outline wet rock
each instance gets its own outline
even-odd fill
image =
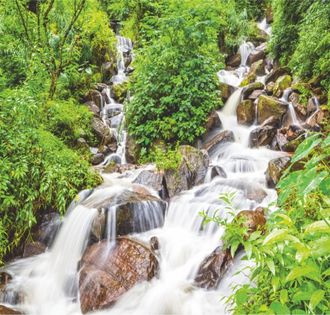
[[[317,126],[321,124],[325,117],[325,115],[324,111],[320,110],[318,110],[310,117],[306,120],[305,124],[307,128],[312,129]]]
[[[245,87],[252,83],[256,80],[257,76],[256,78],[256,74],[253,73],[249,73],[242,81],[240,85],[241,87]]]
[[[276,69],[275,69],[266,76],[265,83],[268,84],[270,82],[276,82],[277,79],[282,76],[288,74],[290,74],[290,69],[287,67],[280,67]]]
[[[276,97],[281,97],[284,91],[285,90],[291,86],[292,80],[291,76],[289,75],[283,75],[278,78],[275,83],[273,93]]]
[[[117,173],[124,174],[125,172],[133,170],[138,169],[138,166],[135,164],[121,164],[109,163],[103,168],[103,172],[106,173]]]
[[[314,97],[308,99],[307,107],[306,109],[308,117],[310,115],[318,109],[317,103],[315,102],[317,102]]]
[[[87,142],[84,138],[78,138],[76,142],[77,147],[81,149],[89,149],[89,146]]]
[[[107,87],[108,89],[108,85],[104,83],[99,83],[95,84],[95,89],[99,91],[100,92],[104,91]]]
[[[102,207],[98,209],[98,212],[96,216],[93,221],[91,229],[91,238],[92,242],[97,242],[101,241],[104,237],[104,235],[106,224],[106,213],[105,208],[102,208]]]
[[[230,56],[226,61],[226,65],[233,68],[239,67],[241,63],[241,58],[240,54],[237,53],[237,54]]]
[[[106,145],[102,144],[98,147],[97,152],[98,153],[100,153],[104,155],[105,156],[110,153],[111,153],[112,150]]]
[[[234,92],[235,88],[229,85],[224,83],[220,83],[219,86],[219,88],[221,96],[222,101],[225,103],[233,92]]]
[[[237,107],[236,111],[237,115],[237,120],[239,124],[248,125],[252,125],[255,119],[255,107],[252,101],[253,100],[243,100]]]
[[[93,165],[97,165],[103,162],[105,157],[104,158],[104,154],[102,153],[97,153],[93,155],[91,159],[92,166]]]
[[[286,169],[290,162],[290,157],[285,156],[287,157],[282,157],[274,159],[270,161],[269,161],[267,170],[266,171],[266,178],[267,186],[271,188],[273,188],[277,185],[284,170]]]
[[[247,62],[248,65],[251,65],[256,62],[260,60],[261,60],[265,59],[266,55],[265,50],[266,52],[266,44],[264,43],[257,47],[256,48],[249,56]]]
[[[89,102],[85,102],[84,105],[87,106],[90,111],[96,116],[98,116],[100,112],[100,108],[93,102],[91,101],[87,101]]]
[[[243,237],[247,240],[252,233],[258,230],[263,230],[266,223],[266,220],[263,207],[259,207],[254,210],[246,210],[240,211],[234,219],[235,221],[240,222],[243,227],[247,228],[247,234]]]
[[[186,145],[182,145],[184,146],[180,146],[179,151],[182,157],[181,161],[177,169],[173,170],[172,169],[166,170],[164,172],[166,187],[169,197],[172,197],[180,192],[191,188],[196,185],[203,183],[208,168],[209,162],[209,158],[207,153],[203,150],[199,150],[193,147]]]
[[[12,278],[11,274],[10,274],[6,272],[2,271],[1,273],[0,271],[0,288],[6,286],[12,279]]]
[[[275,128],[271,126],[263,126],[265,127],[260,127],[255,129],[251,131],[250,136],[250,146],[252,147],[256,147],[269,145],[272,143],[273,139],[276,134],[276,128]]]
[[[103,81],[108,81],[110,80],[112,76],[116,75],[117,71],[115,62],[104,62],[101,67],[101,71],[103,79]]]
[[[257,61],[252,64],[249,72],[252,73],[253,73],[257,76],[262,76],[266,74],[265,69],[265,60],[263,59]]]
[[[101,93],[104,103],[107,104],[111,102],[109,101],[111,101],[109,96],[105,89],[104,90],[103,89]]]
[[[221,128],[222,124],[219,116],[217,112],[216,111],[212,111],[210,115],[208,117],[205,127],[206,131],[208,132],[215,129],[220,128]]]
[[[159,171],[154,171],[144,170],[139,173],[139,174],[133,181],[133,183],[141,184],[151,188],[153,189],[157,192],[164,196],[165,192],[164,191],[163,180],[164,182],[164,173]]]
[[[38,241],[34,242],[26,243],[24,247],[23,258],[25,258],[41,254],[45,252],[47,247],[46,246],[46,245]]]
[[[279,128],[281,124],[281,122],[279,118],[272,116],[270,117],[264,121],[262,125],[261,125],[262,127],[269,126],[276,128]]]
[[[159,245],[159,241],[157,237],[154,236],[150,238],[150,246],[151,250],[155,251],[159,250],[160,246]]]
[[[228,269],[232,262],[232,258],[229,250],[224,250],[220,248],[222,247],[217,247],[211,254],[204,259],[199,268],[196,276],[194,282],[197,287],[208,289],[216,289],[218,286],[220,281],[225,273]]]
[[[219,166],[213,166],[211,170],[211,175],[210,173],[211,180],[216,177],[218,176],[220,177],[227,178],[227,175],[223,168]]]
[[[257,120],[258,124],[262,124],[266,119],[272,116],[281,120],[283,116],[287,111],[288,106],[287,105],[287,104],[281,101],[274,97],[264,95],[260,95],[259,100],[258,98],[257,109],[258,115]]]
[[[274,88],[275,84],[274,82],[269,82],[266,86],[266,93],[269,95],[273,95]]]
[[[92,120],[92,129],[94,133],[100,142],[104,145],[110,145],[114,147],[113,149],[115,150],[117,146],[117,141],[115,137],[110,131],[109,127],[103,123],[103,121],[98,117],[93,117]]]
[[[249,95],[248,99],[254,101],[262,94],[264,94],[264,90],[255,90]]]
[[[114,99],[118,102],[121,103],[123,103],[127,96],[128,86],[128,82],[122,82],[124,83],[116,84],[112,85],[112,90]]]
[[[151,280],[158,273],[159,265],[156,257],[150,249],[141,243],[129,238],[118,238],[114,247],[109,251],[107,242],[103,241],[93,245],[87,249],[82,259],[82,268],[79,279],[80,303],[82,312],[85,313],[102,309],[109,307],[122,295],[138,283]]]
[[[85,96],[86,103],[87,102],[92,102],[100,109],[101,109],[103,100],[102,93],[97,90],[90,90]]]
[[[235,140],[234,135],[232,131],[224,130],[216,135],[208,141],[205,144],[204,142],[203,149],[204,149],[210,153],[219,145],[228,142],[234,142]]]
[[[23,315],[23,313],[19,311],[12,308],[10,308],[0,304],[0,315]]]
[[[247,99],[251,94],[253,91],[263,89],[264,87],[264,85],[260,82],[255,82],[248,85],[243,89],[242,93],[242,97],[243,99]]]
[[[286,137],[288,141],[294,140],[300,136],[305,133],[305,130],[298,126],[294,125],[291,125],[287,128],[286,133]]]
[[[128,134],[126,140],[125,155],[127,163],[137,164],[138,162],[139,157],[141,148],[140,147],[136,142],[134,138]]]
[[[134,72],[135,69],[133,67],[129,66],[125,69],[127,70],[125,71],[127,75],[129,75]]]
[[[307,107],[300,103],[300,96],[298,93],[294,92],[290,94],[289,99],[298,115],[301,119],[305,119],[307,115]]]

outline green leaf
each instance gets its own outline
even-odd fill
[[[293,268],[286,278],[286,282],[295,280],[295,279],[303,277],[307,277],[318,281],[320,280],[320,273],[318,267],[314,265],[308,265],[304,266],[297,266]]]
[[[320,137],[320,134],[315,134],[305,139],[298,147],[291,161],[291,163],[294,163],[302,159],[308,155],[322,140]]]
[[[305,227],[304,235],[305,234],[309,234],[318,232],[323,233],[330,233],[330,227],[325,220],[322,220],[314,222],[313,223]]]
[[[276,270],[275,272],[275,266],[274,262],[270,259],[267,259],[266,262],[267,265],[270,270],[275,277]]]
[[[280,300],[281,304],[285,304],[288,300],[288,291],[285,289],[284,289],[280,291]]]
[[[281,229],[277,229],[273,231],[265,238],[264,242],[263,240],[263,245],[270,245],[270,244],[285,240],[288,234],[287,230]]]
[[[284,314],[290,314],[290,310],[287,306],[282,304],[278,301],[271,302],[270,309],[273,310],[275,314],[283,315]]]
[[[309,245],[311,248],[311,252],[314,257],[321,257],[330,255],[330,238],[329,236],[325,236],[321,238],[310,242],[309,241]]]
[[[317,290],[312,294],[309,305],[310,309],[314,310],[317,305],[321,302],[324,297],[325,293],[325,291],[321,290]]]

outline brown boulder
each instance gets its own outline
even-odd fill
[[[23,258],[25,258],[41,254],[45,252],[47,247],[46,246],[46,245],[38,241],[34,242],[26,243],[24,247]]]
[[[138,163],[138,161],[140,154],[141,148],[140,146],[131,135],[127,134],[126,145],[125,151],[125,155],[127,163],[136,164]]]
[[[257,47],[256,48],[253,52],[251,52],[248,58],[247,63],[249,65],[251,65],[256,62],[260,60],[261,60],[265,59],[266,55],[265,50],[266,52],[266,44],[264,43]]]
[[[298,115],[301,119],[305,119],[307,115],[307,107],[300,103],[300,96],[298,93],[294,92],[290,94],[289,99]]]
[[[82,267],[79,279],[80,303],[82,312],[85,313],[106,308],[110,306],[122,295],[138,283],[151,280],[158,272],[159,266],[157,258],[149,248],[133,239],[129,238],[118,238],[114,247],[109,250],[109,243],[105,241],[95,244],[87,249],[82,259]]]
[[[157,192],[164,198],[166,198],[166,194],[164,186],[164,173],[160,171],[142,170],[138,175],[133,181],[133,183],[141,184],[151,188],[155,190]]]
[[[211,113],[208,117],[205,127],[206,131],[208,132],[215,129],[220,128],[221,128],[222,124],[219,116],[217,112],[215,110],[211,112]]]
[[[257,61],[252,64],[249,72],[252,73],[256,74],[258,76],[262,76],[266,74],[265,71],[265,60],[263,59]]]
[[[212,138],[210,140],[203,144],[203,149],[204,149],[210,153],[211,152],[220,144],[228,142],[234,142],[235,140],[234,135],[232,131],[224,130],[219,133]]]
[[[237,107],[236,111],[237,115],[237,120],[239,124],[248,125],[252,125],[255,119],[255,108],[254,104],[252,100],[243,100]]]
[[[17,310],[7,307],[3,305],[0,305],[0,315],[23,315],[23,313]]]
[[[269,96],[265,95],[260,95],[257,105],[257,120],[258,124],[262,124],[265,120],[272,116],[281,120],[282,120],[283,115],[287,112],[288,106],[287,104],[274,97]]]
[[[196,276],[194,282],[197,287],[208,289],[215,289],[218,285],[223,276],[228,269],[232,262],[232,257],[229,250],[224,250],[220,248],[222,247],[217,247],[213,252],[204,259],[199,268]]]
[[[266,180],[268,187],[273,188],[277,185],[283,172],[287,167],[288,166],[290,161],[290,157],[279,157],[281,158],[274,159],[270,161],[269,161],[267,170],[266,171]]]
[[[97,90],[90,90],[85,96],[85,101],[88,102],[93,102],[95,104],[101,109],[103,102],[103,98],[101,92],[100,92]]]
[[[253,91],[258,90],[263,90],[264,86],[263,83],[259,82],[255,82],[250,84],[246,86],[245,86],[242,92],[242,97],[243,99],[247,99],[252,93]]]
[[[275,135],[276,135],[276,128],[271,126],[262,126],[264,127],[259,127],[251,131],[250,136],[250,146],[253,147],[265,146],[271,144]]]
[[[239,67],[241,63],[241,58],[240,54],[236,53],[238,54],[233,55],[228,58],[227,57],[226,64],[228,66],[234,68]]]
[[[268,84],[270,82],[274,82],[280,77],[287,74],[290,74],[290,69],[287,67],[280,67],[275,69],[266,76],[265,83]]]
[[[244,210],[240,211],[234,219],[234,220],[238,222],[247,229],[247,235],[245,235],[245,239],[248,239],[251,234],[256,231],[259,230],[263,231],[266,223],[266,220],[263,207],[259,207],[254,210]]]

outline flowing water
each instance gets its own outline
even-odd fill
[[[237,89],[228,100],[224,108],[218,113],[224,129],[233,131],[236,141],[218,145],[210,155],[209,173],[204,183],[180,194],[170,200],[164,220],[158,202],[146,201],[136,205],[134,220],[138,230],[144,232],[133,235],[142,241],[148,241],[152,235],[159,239],[160,275],[149,282],[140,283],[127,292],[109,309],[94,314],[120,315],[133,314],[139,315],[184,314],[223,314],[229,311],[221,298],[230,295],[236,285],[249,281],[246,272],[240,271],[252,264],[242,259],[242,255],[238,255],[220,283],[218,290],[206,290],[194,287],[193,280],[199,266],[203,259],[221,244],[220,240],[225,230],[211,222],[204,227],[200,212],[204,211],[211,215],[216,213],[223,218],[232,219],[225,204],[218,198],[221,193],[234,193],[233,206],[236,211],[254,209],[258,206],[266,206],[277,198],[275,191],[266,188],[264,173],[270,160],[285,154],[263,148],[255,149],[249,148],[249,134],[255,126],[245,127],[237,124],[236,109],[241,97],[241,89]],[[77,287],[78,273],[78,263],[86,246],[93,222],[100,210],[107,212],[107,224],[106,237],[110,244],[115,241],[116,232],[115,227],[118,201],[123,192],[132,190],[131,183],[140,171],[135,171],[122,178],[114,175],[104,175],[105,181],[103,185],[93,191],[84,191],[79,196],[79,200],[72,203],[54,243],[46,253],[30,258],[19,260],[8,266],[6,270],[15,276],[8,289],[23,292],[24,300],[19,307],[29,315],[60,315],[81,314]],[[231,80],[230,75],[241,76],[242,67],[246,67],[246,62],[251,46],[245,44],[239,49],[242,56],[242,66],[235,72],[222,73],[223,80]],[[104,105],[103,119],[109,118],[109,112],[122,108],[110,96],[112,91],[108,90],[110,102]],[[118,46],[123,54],[132,47],[130,42],[118,36]],[[217,166],[223,170],[223,176],[210,177],[210,169]],[[120,59],[116,80],[121,80],[125,74],[122,67],[125,59]],[[0,301],[10,304],[14,301],[7,296],[0,296]],[[119,147],[117,153],[122,160],[125,153]],[[113,131],[126,136],[117,126]],[[145,187],[151,195],[157,193]]]

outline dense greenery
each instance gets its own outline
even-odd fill
[[[324,79],[323,84],[329,91],[330,83],[328,78],[330,73],[329,55],[330,43],[329,28],[330,30],[330,5],[329,1],[317,0],[273,0],[274,15],[273,32],[271,43],[271,50],[275,58],[278,58],[284,64],[288,63],[295,73],[302,79],[310,78],[313,76],[319,76]]]

